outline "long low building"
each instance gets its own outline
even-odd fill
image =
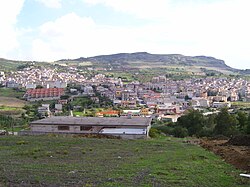
[[[98,117],[81,117],[59,116],[54,116],[56,117],[51,117],[31,122],[30,125],[31,130],[29,134],[35,134],[58,133],[81,134],[103,134],[117,136],[124,138],[132,139],[139,138],[146,138],[149,136],[149,132],[151,125],[151,118],[137,117],[106,117],[102,118]]]

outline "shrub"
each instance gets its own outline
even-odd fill
[[[187,128],[182,128],[184,127],[177,126],[175,129],[174,127],[173,134],[175,137],[183,138],[188,136],[188,132]]]
[[[26,141],[22,140],[15,143],[18,145],[24,145],[29,143]]]
[[[152,138],[155,138],[159,136],[160,135],[160,131],[159,131],[155,128],[151,128],[149,132],[149,136]]]
[[[65,155],[67,155],[69,152],[66,150],[64,150],[63,153]]]
[[[154,128],[163,133],[167,135],[169,135],[173,134],[173,132],[174,128],[170,126],[162,125],[164,126],[160,126],[154,127]]]

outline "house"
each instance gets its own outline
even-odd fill
[[[55,109],[58,110],[62,110],[62,104],[55,104]]]
[[[164,121],[177,122],[177,121],[180,116],[181,115],[165,115],[161,116],[161,119]]]
[[[58,100],[58,104],[66,105],[68,102],[68,100],[66,99],[64,100]]]
[[[124,116],[129,116],[127,115],[136,116],[140,116],[140,110],[123,110],[121,115]]]
[[[179,114],[180,112],[180,106],[176,105],[168,106],[163,105],[159,105],[157,109],[157,113],[162,114]]]
[[[231,107],[231,103],[229,102],[213,102],[212,107],[217,108],[221,108],[226,107],[230,108]]]
[[[42,106],[40,107],[38,107],[38,113],[41,118],[48,117],[51,115],[51,110],[50,112],[49,104],[42,104]]]
[[[140,111],[140,115],[143,116],[149,116],[153,114],[149,109],[150,108],[142,108]]]
[[[119,111],[113,110],[107,110],[109,111],[104,111],[96,113],[96,116],[99,117],[118,117],[120,113]]]
[[[21,85],[14,81],[7,81],[6,83],[6,87],[9,88],[19,88],[20,86]]]
[[[94,117],[82,117],[60,116],[56,116],[47,118],[31,122],[30,125],[31,131],[25,131],[20,134],[28,134],[32,135],[41,134],[53,133],[68,134],[101,134],[117,136],[123,138],[130,139],[147,138],[149,135],[149,131],[151,127],[151,118],[135,117],[120,117],[115,118],[111,117],[104,118]]]
[[[136,106],[136,100],[123,101],[122,99],[121,104],[121,106],[124,107],[132,108],[136,108],[137,104]]]
[[[90,95],[90,96],[94,95],[94,91],[92,86],[85,86],[84,88],[84,92],[86,95]]]

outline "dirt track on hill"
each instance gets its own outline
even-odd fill
[[[233,165],[237,168],[247,172],[250,172],[250,146],[246,146],[232,145],[232,141],[228,140],[210,139],[201,139],[200,141],[200,145],[204,148],[211,151],[220,156],[227,162]]]

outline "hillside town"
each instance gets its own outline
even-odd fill
[[[121,77],[114,78],[105,76],[104,74],[96,74],[92,77],[88,78],[78,72],[76,68],[68,67],[68,71],[63,72],[59,72],[55,69],[43,68],[26,68],[21,71],[13,72],[6,74],[1,71],[0,78],[0,84],[5,87],[10,88],[23,89],[27,92],[23,95],[23,99],[31,102],[36,101],[43,101],[56,100],[55,108],[51,111],[51,107],[47,104],[43,104],[38,108],[38,112],[44,117],[62,113],[63,106],[69,103],[78,97],[88,97],[95,104],[100,104],[100,97],[106,98],[112,102],[112,108],[96,112],[94,115],[99,117],[108,116],[126,116],[130,114],[134,116],[151,117],[176,122],[179,117],[184,114],[187,109],[194,108],[203,111],[204,113],[216,111],[216,109],[224,107],[231,107],[231,102],[238,101],[250,101],[250,83],[242,78],[237,79],[224,77],[214,77],[198,78],[179,80],[172,80],[163,75],[154,77],[150,82],[141,83],[137,81],[129,82],[124,83]],[[77,110],[84,111],[84,106],[80,106],[74,105],[71,110]],[[63,99],[64,95],[69,96]]]

